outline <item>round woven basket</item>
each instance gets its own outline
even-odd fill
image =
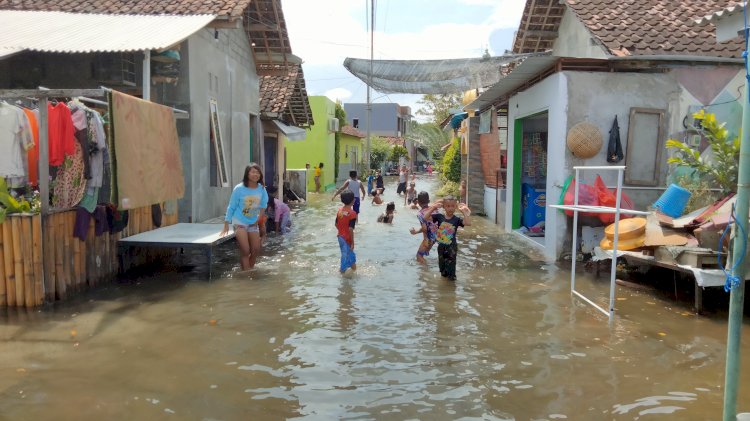
[[[601,149],[603,142],[603,136],[599,129],[593,124],[586,122],[582,122],[573,126],[569,131],[567,137],[567,146],[576,157],[586,159],[595,156]]]

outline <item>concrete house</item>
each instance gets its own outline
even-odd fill
[[[310,96],[309,101],[315,123],[307,131],[306,140],[298,142],[285,140],[287,168],[294,169],[306,168],[306,164],[311,164],[307,180],[308,191],[314,191],[315,187],[313,179],[313,169],[321,163],[325,164],[321,173],[321,191],[333,189],[336,181],[334,177],[335,153],[335,133],[338,129],[337,125],[338,119],[335,118],[335,108],[336,104],[325,96]]]
[[[338,166],[338,175],[337,184],[341,184],[345,180],[349,178],[349,172],[352,170],[362,171],[364,161],[363,158],[364,147],[363,143],[366,135],[359,130],[352,127],[353,126],[346,125],[340,131],[339,153]],[[366,180],[366,174],[359,174],[361,180]]]
[[[415,143],[407,137],[412,119],[411,108],[407,106],[403,106],[393,103],[372,103],[372,123],[370,129],[372,137],[376,136],[386,138],[389,143],[393,145],[398,145],[406,147],[410,155],[411,161],[414,162],[416,155]],[[346,114],[347,124],[358,130],[366,134],[368,113],[366,103],[343,103]]]
[[[513,52],[542,54],[501,70],[506,76],[465,107],[478,113],[469,123],[469,154],[471,162],[481,162],[483,176],[468,180],[484,188],[484,211],[505,228],[542,249],[549,259],[556,259],[571,246],[565,243],[571,235],[566,216],[544,203],[557,203],[564,184],[575,166],[626,165],[624,192],[632,198],[637,209],[644,209],[659,197],[671,180],[665,141],[670,138],[679,139],[702,151],[707,143],[692,129],[692,114],[703,108],[713,111],[734,135],[739,129],[742,106],[737,99],[744,83],[741,39],[735,38],[716,44],[713,26],[699,25],[695,20],[737,2],[729,0],[715,2],[683,1],[678,9],[668,0],[639,0],[627,2],[528,0],[514,41]],[[566,145],[569,130],[579,123],[590,123],[601,133],[601,147],[588,158],[577,158]],[[615,117],[619,123],[624,159],[616,163],[607,162],[607,139]],[[542,218],[545,229],[540,236],[531,236],[523,229],[525,212],[531,202],[537,205],[536,216]],[[616,185],[615,172],[608,171],[599,173],[609,187]],[[592,184],[597,173],[587,173],[581,181]],[[502,181],[493,182],[499,169]]]
[[[0,45],[0,88],[96,88],[103,86],[148,99],[187,112],[176,113],[185,180],[185,196],[179,202],[179,218],[181,222],[200,222],[222,215],[234,185],[241,181],[245,165],[254,160],[263,163],[263,127],[260,117],[260,70],[275,66],[287,67],[289,51],[273,49],[275,38],[282,38],[280,29],[258,31],[253,22],[275,18],[280,7],[280,0],[225,0],[208,2],[191,0],[139,0],[127,1],[84,0],[77,2],[0,0],[0,15],[24,11],[30,24],[41,21],[37,37],[62,40],[75,36],[77,46],[64,48],[53,44],[38,46],[31,37],[17,36],[2,37],[7,45]],[[110,40],[106,31],[102,34],[95,19],[104,16],[123,25],[137,23],[148,38],[162,42],[144,50],[133,50],[132,46],[140,37]],[[44,22],[76,19],[75,34],[44,37]]]

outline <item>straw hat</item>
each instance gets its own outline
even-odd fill
[[[567,137],[567,146],[576,157],[585,159],[593,157],[599,152],[603,144],[603,136],[600,130],[594,125],[588,122],[580,122],[572,127],[569,131]]]
[[[618,226],[618,250],[630,250],[643,247],[645,242],[646,218],[629,218],[620,220]],[[613,250],[614,232],[615,224],[613,223],[605,228],[605,238],[601,239],[600,246],[603,250]]]

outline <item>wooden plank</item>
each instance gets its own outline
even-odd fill
[[[54,243],[56,248],[55,253],[56,288],[56,295],[59,300],[64,300],[67,294],[67,286],[65,268],[65,256],[66,254],[63,234],[65,230],[64,217],[65,213],[59,213],[54,215],[55,236]]]
[[[34,308],[35,304],[34,272],[33,249],[33,237],[32,222],[30,216],[21,216],[18,218],[21,225],[21,235],[20,239],[21,243],[23,256],[22,261],[24,272],[24,302],[26,308]]]
[[[80,262],[81,250],[81,240],[78,238],[73,236],[72,230],[69,232],[72,249],[72,257],[73,283],[77,291],[80,291],[81,287],[81,273],[82,271]],[[73,214],[68,217],[70,223],[70,217],[75,218],[74,214],[70,213]],[[74,227],[75,220],[72,221]]]
[[[53,241],[54,237],[54,226],[52,216],[43,217],[43,223],[44,227],[43,234],[44,239],[43,243],[44,255],[43,253],[44,275],[45,299],[50,302],[55,301],[55,253],[55,249]]]
[[[27,97],[40,98],[49,98],[72,97],[82,96],[93,97],[104,97],[106,92],[102,89],[51,89],[47,90],[29,89],[11,89],[9,90],[3,90],[0,93],[0,99],[15,99]]]
[[[43,262],[43,251],[42,222],[41,215],[34,215],[32,218],[32,242],[33,250],[34,272],[34,286],[35,306],[43,305],[45,297],[43,279],[44,279]]]
[[[6,291],[6,284],[5,267],[3,255],[4,247],[2,236],[0,230],[0,306],[7,306]]]
[[[22,254],[23,250],[21,244],[22,229],[20,221],[18,217],[10,217],[12,233],[13,255],[13,259],[15,270],[15,286],[16,306],[21,307],[25,305],[24,275],[23,258]]]
[[[13,255],[12,232],[12,224],[10,218],[6,218],[3,224],[1,224],[2,228],[4,249],[3,247],[3,257],[5,269],[6,296],[7,306],[12,307],[16,305],[15,284],[15,268]]]

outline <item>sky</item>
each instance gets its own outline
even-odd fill
[[[481,57],[486,48],[492,56],[501,55],[511,48],[514,33],[518,27],[526,0],[375,0],[374,59],[444,59]],[[281,0],[293,53],[302,58],[308,95],[313,96],[326,95],[333,101],[366,103],[367,85],[348,72],[342,64],[347,57],[370,59],[370,49],[368,0]],[[424,118],[416,116],[420,95],[400,94],[384,94],[372,90],[372,103],[395,103],[411,106],[412,112],[421,122]]]

